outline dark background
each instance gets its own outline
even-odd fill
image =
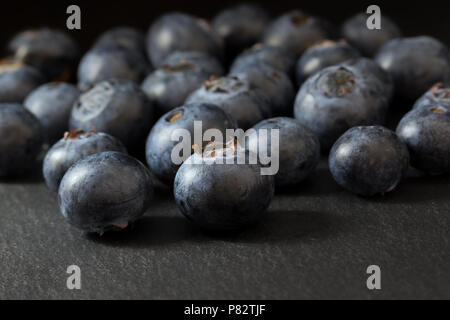
[[[241,234],[227,237],[205,236],[180,215],[168,190],[158,189],[154,202],[144,218],[136,223],[134,229],[99,237],[84,235],[67,224],[59,212],[56,195],[45,188],[37,167],[36,175],[17,180],[0,182],[0,298],[15,299],[47,299],[70,298],[93,299],[109,298],[196,299],[305,299],[450,298],[450,176],[408,178],[393,192],[383,197],[365,199],[346,192],[332,180],[324,160],[317,171],[298,187],[278,191],[269,209],[267,218],[259,225]],[[4,1],[1,6],[0,41],[4,44],[17,30],[46,25],[65,28],[67,4],[78,3],[82,11],[82,31],[71,31],[86,50],[97,35],[109,27],[126,24],[146,29],[155,17],[168,10],[182,10],[208,18],[233,1],[159,1],[126,1],[54,1]],[[377,4],[400,25],[406,35],[430,34],[450,44],[449,2],[425,1],[293,1],[276,0],[265,4],[274,16],[286,10],[297,7],[328,18],[338,25],[343,19],[366,8],[370,4]],[[373,264],[380,265],[382,273],[382,291],[369,291],[366,287],[366,268]],[[72,291],[66,288],[66,268],[73,264],[80,266],[82,273],[82,290]]]
[[[67,15],[65,14],[67,6],[71,4],[76,4],[80,6],[82,13],[82,31],[71,31],[72,35],[78,39],[85,51],[98,34],[108,28],[120,25],[130,25],[146,30],[154,18],[165,12],[175,10],[183,11],[206,18],[210,18],[221,9],[233,4],[239,3],[243,1],[215,0],[173,0],[145,1],[141,0],[113,1],[104,0],[86,1],[9,1],[2,2],[0,43],[4,43],[10,38],[12,34],[24,28],[50,25],[56,27],[65,28]],[[392,17],[399,25],[406,35],[416,35],[429,34],[439,36],[441,40],[450,43],[450,2],[433,0],[423,1],[405,0],[387,1],[359,1],[355,0],[335,1],[313,0],[308,1],[302,0],[295,1],[289,0],[276,0],[274,1],[252,1],[263,5],[274,17],[288,10],[299,8],[308,12],[328,18],[338,26],[345,19],[357,12],[364,12],[369,5],[376,4],[380,6],[382,13]]]

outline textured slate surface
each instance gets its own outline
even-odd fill
[[[260,298],[288,299],[307,298],[450,298],[450,176],[407,179],[396,191],[384,197],[365,199],[347,193],[334,183],[324,162],[318,171],[301,186],[279,192],[272,204],[266,219],[258,226],[241,234],[222,238],[203,235],[195,229],[180,215],[169,194],[159,189],[154,205],[132,230],[117,234],[108,234],[101,238],[83,235],[66,224],[59,212],[56,196],[46,189],[38,177],[31,181],[1,182],[0,187],[0,298],[16,299],[31,298],[125,298],[185,299]],[[382,290],[370,292],[366,287],[366,267],[372,264],[380,265],[382,274]],[[79,265],[82,273],[82,290],[74,291],[66,289],[66,268],[73,264]]]

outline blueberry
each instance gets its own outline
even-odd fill
[[[68,128],[69,119],[73,104],[78,98],[80,94],[79,90],[72,84],[57,82],[45,84],[37,88],[28,95],[24,102],[24,106],[39,119],[43,127],[46,142],[52,144],[59,139]]]
[[[286,115],[292,113],[292,106],[295,95],[294,86],[292,82],[287,74],[268,65],[263,64],[256,68],[251,67],[248,69],[243,68],[241,72],[231,72],[230,75],[246,81],[255,88],[263,92],[270,101],[271,105],[271,113],[275,115]]]
[[[279,70],[284,72],[290,76],[292,75],[295,63],[295,55],[290,52],[289,51],[279,47],[275,47],[259,44],[257,44],[246,50],[236,57],[230,68],[231,73],[239,72],[253,68],[258,69],[262,65],[268,65]]]
[[[177,65],[183,62],[194,64],[196,68],[200,71],[204,72],[209,75],[214,75],[221,76],[224,72],[223,67],[217,58],[206,53],[197,51],[176,51],[178,52],[171,53],[164,61],[162,66],[163,68],[168,66]]]
[[[446,107],[450,107],[450,86],[442,83],[437,83],[431,88],[421,97],[414,104],[413,108],[417,108],[425,105],[427,106],[436,104],[438,105],[442,105]]]
[[[352,67],[339,65],[325,68],[306,80],[297,95],[294,107],[295,118],[313,130],[319,137],[321,146],[323,151],[328,151],[337,138],[350,128],[359,125],[383,124],[389,103],[384,96],[386,89],[378,86],[379,78],[366,70]]]
[[[125,26],[120,26],[108,30],[100,35],[94,43],[93,47],[97,46],[110,45],[119,45],[133,51],[141,54],[144,56],[146,55],[145,50],[145,37],[144,33],[140,30],[131,27]]]
[[[264,37],[264,43],[271,46],[281,47],[290,51],[298,57],[312,44],[319,41],[327,39],[331,36],[331,27],[328,22],[320,18],[312,16],[298,10],[293,10],[284,14],[271,23],[265,32]]]
[[[70,167],[78,161],[90,155],[108,151],[114,151],[127,153],[126,149],[121,142],[112,136],[104,133],[98,133],[94,131],[85,132],[80,130],[75,130],[70,132],[66,132],[65,136],[50,148],[45,157],[43,165],[43,174],[48,188],[53,191],[57,191],[64,175]]]
[[[196,102],[212,103],[217,105],[231,115],[236,121],[239,127],[245,129],[249,128],[254,124],[266,118],[270,117],[271,113],[270,101],[262,92],[251,87],[248,81],[242,80],[232,76],[228,76],[208,81],[200,88],[193,92],[186,100],[187,103]]]
[[[428,104],[418,105],[403,117],[398,125],[396,131],[399,136],[407,145],[411,156],[411,164],[416,168],[430,174],[438,174],[450,172],[450,106],[444,103],[438,103],[432,102]]]
[[[361,54],[354,47],[343,41],[338,42],[330,40],[324,40],[309,48],[305,52],[298,61],[296,67],[296,75],[297,83],[301,84],[310,76],[326,67],[338,64],[350,59],[358,58]]]
[[[118,44],[106,44],[93,47],[84,55],[78,67],[78,76],[79,86],[83,91],[102,81],[113,79],[120,79],[129,80],[140,83],[150,70],[148,64],[143,55]]]
[[[414,101],[423,94],[433,85],[438,82],[443,82],[449,79],[450,69],[450,56],[448,48],[441,42],[433,38],[425,36],[420,37],[404,38],[391,40],[382,46],[375,57],[376,62],[393,77],[396,93],[400,97],[410,101]]]
[[[199,51],[207,53],[220,59],[223,57],[223,42],[219,35],[217,35],[207,21],[194,17],[190,15],[177,12],[172,12],[162,16],[153,23],[149,29],[147,36],[146,43],[147,52],[153,66],[157,67],[161,66],[168,55],[176,51]]]
[[[25,65],[19,61],[7,60],[0,61],[0,103],[22,103],[28,94],[38,86],[45,82],[45,78],[38,70],[33,67]]]
[[[153,107],[149,100],[139,87],[134,82],[125,80],[114,79],[98,83],[92,89],[81,95],[74,105],[71,114],[69,122],[69,127],[71,130],[80,129],[87,131],[95,127],[98,131],[110,134],[121,140],[127,147],[131,147],[143,140],[150,129],[152,123]]]
[[[401,32],[397,25],[388,17],[383,14],[381,21],[381,29],[368,29],[367,24],[368,15],[361,13],[350,18],[343,23],[341,30],[341,34],[350,44],[356,48],[365,56],[372,57],[383,44],[393,39],[401,36]]]
[[[295,119],[286,117],[278,117],[265,120],[252,127],[257,130],[249,134],[248,141],[248,148],[251,152],[271,156],[271,142],[270,137],[272,129],[279,129],[279,141],[278,145],[279,159],[279,170],[275,177],[275,182],[276,186],[281,186],[297,184],[306,178],[316,167],[320,158],[320,146],[318,137],[308,128]],[[266,143],[260,141],[260,129],[266,129],[268,138]]]
[[[265,10],[259,6],[254,4],[239,4],[224,10],[213,18],[212,25],[215,30],[224,40],[228,58],[232,57],[260,40],[264,31],[270,22],[269,16]]]
[[[194,121],[202,121],[202,134],[208,129],[214,128],[220,130],[225,138],[226,129],[235,129],[236,125],[231,116],[221,109],[214,105],[206,103],[191,103],[175,109],[162,116],[156,123],[149,134],[146,145],[146,154],[147,162],[152,172],[162,181],[166,183],[172,183],[180,164],[173,163],[171,155],[174,148],[180,141],[172,141],[172,134],[178,129],[185,129],[189,131],[193,140],[194,138]],[[190,156],[191,152],[188,154],[181,154],[185,160]],[[191,146],[195,143],[192,141],[187,145]]]
[[[243,228],[259,221],[270,203],[274,193],[274,180],[272,175],[261,175],[261,166],[257,164],[247,164],[248,155],[244,152],[222,151],[218,150],[203,156],[195,154],[185,161],[176,174],[174,185],[174,194],[176,202],[180,210],[189,220],[202,229],[216,231],[231,231]],[[223,164],[217,162],[222,160]]]
[[[150,205],[153,194],[153,185],[149,171],[141,162],[126,154],[119,152],[104,152],[89,156],[79,161],[68,170],[62,180],[58,192],[60,209],[66,220],[73,226],[86,232],[97,232],[101,233],[113,229],[122,229],[142,216]]]
[[[37,118],[20,104],[16,104],[0,103],[0,173],[0,177],[17,175],[23,173],[33,166],[41,149],[43,140],[41,124]]]
[[[338,184],[351,192],[364,196],[371,196],[392,191],[398,184],[407,170],[409,161],[409,156],[408,151],[405,145],[393,131],[380,126],[362,126],[352,128],[343,134],[336,142],[331,149],[329,157],[329,166],[333,177]]]
[[[80,53],[80,49],[78,45],[69,35],[62,31],[55,29],[43,28],[34,30],[27,30],[18,34],[9,42],[8,47],[9,51],[13,54],[15,58],[20,60],[29,65],[36,67],[50,79],[55,80],[67,81],[72,77],[73,71],[79,58]]]
[[[201,52],[176,52],[169,56],[163,66],[152,73],[145,79],[141,86],[143,90],[156,107],[165,112],[182,105],[190,93],[200,87],[204,81],[208,80],[212,76],[221,76],[223,73],[223,69],[219,62],[213,57]]]
[[[382,69],[377,63],[372,60],[368,58],[361,57],[352,59],[346,61],[341,64],[343,66],[360,70],[363,74],[370,75],[371,81],[371,87],[376,91],[380,93],[380,98],[385,99],[389,104],[393,98],[394,92],[394,82],[391,75]]]

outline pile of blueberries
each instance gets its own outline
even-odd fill
[[[143,215],[151,205],[156,179],[172,188],[178,208],[189,220],[204,230],[226,231],[240,229],[259,220],[271,202],[275,188],[301,183],[316,167],[322,154],[329,156],[329,169],[337,183],[351,192],[364,196],[383,194],[394,190],[410,167],[430,175],[450,173],[450,54],[446,45],[429,36],[403,37],[396,24],[383,14],[381,30],[367,30],[365,13],[353,16],[343,24],[340,33],[326,20],[295,9],[272,20],[264,9],[256,5],[238,5],[219,12],[211,22],[180,12],[167,13],[153,22],[146,35],[132,27],[118,27],[103,33],[83,56],[76,42],[65,32],[48,28],[25,31],[14,36],[7,47],[10,56],[0,61],[0,177],[12,177],[29,173],[36,163],[43,159],[43,174],[48,188],[58,193],[59,205],[63,215],[70,224],[84,231],[102,233],[109,230],[121,230]],[[211,152],[201,152],[212,141],[204,141],[199,153],[182,154],[184,163],[173,163],[171,155],[179,141],[171,141],[176,129],[185,129],[194,134],[194,121],[202,121],[202,130],[218,129],[225,135],[225,129],[255,129],[243,147],[232,140]],[[279,130],[279,171],[275,176],[261,175],[261,163],[251,164],[242,159],[263,149],[270,150],[270,146],[260,142],[259,129]],[[395,132],[384,127],[387,114],[398,108],[397,104],[414,106],[399,122]],[[136,158],[146,158],[147,166]]]

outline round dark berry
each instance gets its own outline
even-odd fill
[[[131,27],[125,26],[121,26],[110,29],[101,34],[95,42],[93,46],[98,46],[109,45],[113,44],[118,45],[142,54],[145,57],[145,34],[140,30]]]
[[[230,73],[235,73],[252,68],[258,69],[262,65],[267,65],[284,72],[290,76],[292,76],[296,59],[294,54],[280,47],[274,47],[261,44],[257,44],[246,50],[236,57],[230,68]]]
[[[354,47],[343,41],[338,42],[330,40],[325,40],[307,49],[298,61],[296,67],[296,78],[298,84],[302,84],[307,78],[326,67],[338,64],[350,59],[358,58],[360,54]]]
[[[147,52],[150,59],[154,67],[160,67],[163,63],[167,56],[176,51],[199,51],[207,53],[220,59],[223,57],[223,42],[219,35],[217,35],[208,22],[190,15],[177,12],[172,12],[162,16],[153,23],[148,30],[146,42]]]
[[[230,231],[243,228],[255,223],[262,218],[273,197],[274,191],[274,183],[273,176],[267,175],[261,175],[261,166],[257,164],[247,164],[248,157],[247,152],[237,152],[232,148],[218,149],[210,153],[202,155],[195,154],[185,161],[176,174],[174,185],[174,194],[176,202],[180,210],[189,220],[202,229],[209,230]]]
[[[408,151],[405,144],[399,139],[395,133],[381,126],[362,126],[350,129],[336,141],[331,150],[329,156],[329,166],[333,177],[338,184],[351,192],[364,196],[371,196],[392,191],[398,184],[408,169],[409,159]]]
[[[386,99],[379,97],[386,93],[381,86],[377,91],[378,78],[372,74],[359,69],[348,66],[339,65],[325,68],[309,78],[300,89],[296,98],[294,109],[295,118],[315,132],[319,137],[321,146],[323,151],[328,151],[332,145],[345,131],[354,126],[380,124],[384,122],[388,106]]]
[[[46,142],[52,144],[59,139],[68,128],[70,115],[74,103],[78,98],[81,92],[73,85],[68,83],[58,82],[54,82],[45,84],[37,88],[28,95],[24,102],[24,106],[39,119],[43,127]]]
[[[421,97],[414,104],[413,108],[418,108],[422,106],[437,105],[441,105],[446,107],[450,107],[450,86],[442,83],[437,83],[431,88]]]
[[[22,174],[35,164],[38,154],[41,150],[43,141],[42,127],[37,118],[20,104],[12,104],[0,103],[0,136],[2,137],[0,143],[0,177]]]
[[[270,22],[269,16],[265,10],[259,6],[254,4],[240,4],[224,10],[213,18],[212,25],[216,32],[224,39],[226,52],[228,57],[232,57],[254,44],[260,40],[264,31]]]
[[[45,157],[43,164],[43,174],[48,188],[53,191],[57,191],[64,175],[69,168],[78,161],[90,155],[108,151],[114,151],[126,153],[128,152],[121,142],[112,136],[104,133],[98,133],[94,131],[85,132],[80,130],[73,130],[75,131],[66,132],[65,136],[50,148]]]
[[[442,103],[431,103],[419,105],[404,116],[398,125],[396,131],[399,136],[407,145],[411,156],[411,165],[418,169],[430,174],[440,174],[450,172],[450,106]]]
[[[45,82],[45,78],[38,70],[33,67],[25,65],[21,62],[7,59],[0,61],[0,103],[22,103],[28,94],[41,84]]]
[[[264,43],[271,46],[281,47],[290,51],[298,57],[312,44],[319,41],[327,39],[331,34],[331,27],[328,22],[320,18],[312,16],[298,10],[294,10],[283,15],[276,19],[266,30],[264,36]]]
[[[438,82],[444,82],[449,79],[450,71],[450,54],[446,45],[431,37],[421,36],[422,37],[403,38],[391,40],[382,46],[375,57],[376,62],[391,75],[395,84],[396,95],[409,101],[414,101],[422,95],[433,85]]]
[[[150,172],[142,163],[130,156],[120,152],[105,152],[89,156],[79,161],[68,170],[62,180],[58,191],[60,209],[66,220],[73,226],[86,232],[102,232],[113,229],[122,229],[142,216],[150,205],[153,194],[153,185]]]
[[[149,66],[143,55],[126,47],[116,44],[107,44],[95,46],[84,55],[78,67],[78,84],[82,91],[87,90],[99,82],[112,79],[120,79],[129,80],[140,83],[150,70]]]
[[[148,133],[151,127],[152,121],[153,107],[148,99],[139,87],[133,81],[121,80],[116,79],[98,83],[92,89],[81,95],[73,107],[68,127],[72,130],[80,129],[88,131],[94,127],[100,132],[104,132],[112,135],[119,139],[128,147],[133,146],[140,142]]]
[[[292,107],[295,96],[294,85],[287,74],[268,65],[262,65],[257,68],[242,69],[240,72],[231,72],[230,75],[246,81],[252,86],[264,93],[266,97],[270,100],[271,108],[271,114],[276,115],[287,115],[292,114]]]
[[[191,147],[194,143],[194,121],[201,121],[202,134],[209,129],[219,129],[225,140],[226,136],[226,129],[236,129],[236,124],[232,117],[224,111],[213,104],[203,103],[190,103],[169,112],[162,116],[156,123],[149,134],[146,145],[146,154],[147,162],[152,172],[162,181],[166,183],[171,184],[181,163],[175,163],[172,159],[172,154],[174,147],[180,143],[187,143],[189,150],[188,154],[181,153],[183,160],[187,159],[192,153]],[[172,136],[179,129],[189,130],[191,141],[184,141],[174,140]],[[205,145],[208,141],[203,142]]]
[[[27,30],[18,34],[12,39],[8,45],[9,51],[13,54],[15,58],[38,69],[51,80],[67,81],[71,79],[75,67],[80,55],[80,49],[77,43],[65,32],[56,29],[42,28],[43,29]]]
[[[195,102],[200,103],[211,103],[216,105],[224,110],[234,118],[240,128],[246,129],[258,122],[271,116],[271,110],[270,101],[263,92],[252,87],[249,82],[232,76],[228,76],[205,82],[203,86],[195,91],[187,98],[186,102],[189,103]]]
[[[362,57],[348,60],[340,64],[350,68],[357,69],[364,74],[370,75],[370,85],[373,89],[375,91],[379,93],[379,98],[384,100],[388,104],[390,103],[393,97],[394,93],[394,82],[391,75],[384,70],[375,62],[371,59]]]
[[[350,44],[356,48],[365,56],[372,57],[383,44],[393,39],[401,36],[401,32],[397,25],[388,17],[383,14],[381,21],[381,29],[369,29],[367,26],[368,15],[361,13],[350,18],[344,22],[341,30],[341,34]]]
[[[221,76],[223,73],[223,69],[219,62],[214,58],[205,53],[199,52],[177,52],[170,55],[162,67],[156,70],[147,77],[142,84],[142,89],[157,108],[166,112],[182,105],[190,93],[197,89],[207,80],[212,76]]]
[[[293,185],[298,183],[305,179],[316,167],[320,158],[320,145],[318,137],[308,128],[295,119],[286,117],[278,117],[265,120],[252,127],[255,131],[248,131],[248,149],[252,152],[273,157],[276,156],[271,153],[271,148],[278,150],[279,164],[279,170],[275,177],[275,184],[278,186]],[[278,148],[272,145],[271,135],[273,129],[278,129],[279,140],[272,141],[278,144]],[[266,136],[260,134],[262,128],[266,130]],[[268,140],[260,142],[262,136]]]

